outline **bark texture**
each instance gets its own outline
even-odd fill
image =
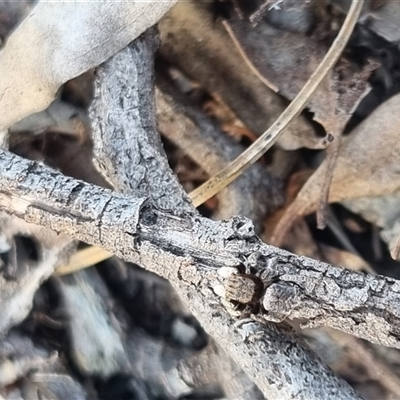
[[[150,29],[129,46],[98,68],[95,84],[95,97],[90,109],[95,144],[94,155],[97,164],[115,189],[126,194],[149,196],[154,205],[161,209],[167,209],[178,215],[195,212],[184,190],[169,167],[160,139],[156,122],[154,98],[154,53],[157,45],[156,29]],[[227,397],[253,400],[264,398],[258,388],[231,358],[209,338],[209,345],[200,352],[183,355],[175,350],[163,351],[164,344],[143,336],[140,332],[128,335],[135,346],[127,344],[133,360],[142,359],[142,365],[137,369],[161,370],[156,374],[161,384],[174,398],[179,395],[174,387],[187,388],[190,381],[192,387],[198,388],[213,385],[221,388]],[[171,307],[171,303],[179,303],[179,308],[188,313],[186,306],[178,300],[174,290],[165,284],[156,293],[165,318],[176,313]],[[168,365],[176,363],[176,373],[169,367],[167,377],[161,367],[165,362],[163,354],[169,353]],[[150,358],[146,351],[138,352],[134,347],[150,348],[155,356]],[[190,366],[195,363],[196,369]],[[136,362],[131,366],[135,369]],[[140,376],[136,371],[134,376]],[[148,296],[155,297],[154,293]],[[171,382],[169,386],[164,383]]]
[[[227,221],[216,222],[188,213],[182,218],[157,209],[144,197],[125,196],[63,176],[37,163],[24,160],[4,151],[0,151],[0,168],[4,171],[0,179],[0,208],[29,222],[45,226],[91,244],[103,247],[127,261],[134,262],[170,280],[205,328],[231,355],[254,380],[267,397],[317,399],[326,396],[327,388],[331,398],[360,398],[348,385],[334,376],[330,370],[322,366],[297,338],[283,326],[268,323],[264,325],[254,321],[247,321],[235,326],[235,311],[228,306],[224,306],[218,294],[225,278],[217,272],[223,267],[233,267],[239,272],[242,265],[261,273],[267,268],[266,264],[285,258],[287,266],[296,271],[300,268],[323,270],[326,265],[309,259],[298,257],[262,243],[255,234],[252,222],[244,217],[234,217]],[[332,267],[332,279],[338,279],[342,272],[341,268]],[[360,274],[349,272],[348,279],[353,277],[359,283]],[[390,279],[378,278],[392,287]],[[301,363],[295,362],[299,354],[303,354]]]

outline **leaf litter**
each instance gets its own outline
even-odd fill
[[[270,242],[283,244],[294,252],[364,271],[379,270],[375,261],[358,243],[357,237],[368,234],[370,228],[365,228],[366,221],[381,229],[381,235],[394,257],[399,257],[400,217],[398,211],[400,186],[398,161],[400,154],[398,141],[400,96],[393,92],[386,98],[383,81],[394,80],[399,72],[397,61],[398,2],[374,2],[364,13],[360,20],[364,50],[372,47],[374,34],[386,42],[395,61],[380,58],[371,50],[360,62],[356,61],[351,49],[347,49],[337,65],[309,101],[299,138],[293,129],[261,162],[266,171],[282,171],[278,179],[286,183],[287,202],[283,209],[273,212],[265,218],[262,237]],[[248,75],[258,74],[258,83],[278,92],[277,101],[291,101],[301,89],[328,49],[344,18],[345,2],[293,1],[254,1],[254,7],[246,6],[243,1],[235,0],[223,25],[220,15],[204,4],[199,5],[192,1],[177,7],[202,7],[210,18],[207,29],[231,30],[231,36],[219,37],[214,41],[232,50],[240,49],[242,53],[235,52],[239,64],[245,56],[248,69],[241,67],[235,79],[248,83]],[[18,363],[0,365],[13,373],[11,383],[0,389],[0,396],[5,393],[16,396],[22,392],[17,382],[24,378],[26,386],[55,399],[54,374],[63,382],[64,393],[76,393],[76,398],[84,398],[86,388],[60,357],[52,356],[49,350],[55,342],[57,348],[63,348],[59,338],[65,337],[65,321],[56,307],[49,307],[49,300],[61,297],[48,285],[43,285],[37,293],[33,312],[23,324],[16,322],[14,331],[0,346],[1,357],[16,361],[29,354],[19,370]],[[46,163],[71,175],[81,177],[83,170],[89,171],[83,179],[107,186],[91,164],[91,144],[84,111],[90,95],[84,94],[84,101],[70,100],[83,95],[73,81],[68,84],[73,95],[61,98],[47,111],[13,127],[9,146],[17,153]],[[185,324],[190,314],[182,310],[163,282],[121,262],[112,261],[100,277],[109,285],[106,297],[119,299],[114,307],[120,307],[144,329],[161,339],[159,350],[164,349],[163,341],[171,340],[167,333],[168,321],[176,319]],[[162,60],[159,66],[177,70],[195,84],[184,93],[202,114],[244,147],[255,140],[256,129],[251,129],[253,121],[259,121],[253,87],[235,94],[236,85],[231,82],[231,90],[213,90],[205,78],[190,71],[189,49],[174,55],[173,60],[168,60],[168,52],[161,47]],[[368,381],[365,398],[388,398],[396,392],[399,373],[394,366],[399,364],[394,351],[386,358],[373,347],[369,348],[372,359],[363,360],[361,350],[346,353],[344,345],[334,361],[327,359],[339,374],[349,378],[357,388]],[[21,262],[26,247],[33,246],[17,237],[13,227],[2,245],[2,274],[11,276],[17,267],[14,260],[20,260],[24,280],[34,260]],[[207,177],[194,159],[188,162],[184,147],[172,146],[165,141],[171,164],[190,188]],[[325,200],[331,203],[340,203],[354,212],[343,217],[345,211],[332,207],[340,227],[328,239],[316,231],[313,219],[303,217],[325,207]],[[114,396],[121,387],[125,389],[138,383],[120,376],[107,381],[88,376],[86,380],[95,396],[102,392]],[[328,347],[328,340],[320,334],[313,341],[315,349],[325,355],[342,341],[335,339]],[[142,321],[137,311],[129,308],[139,300],[154,303]],[[360,113],[361,108],[366,109],[364,121],[342,136],[354,114]],[[204,346],[204,335],[195,323],[187,322],[186,329],[193,328],[198,347]],[[201,211],[216,215],[221,204],[214,199]],[[39,332],[44,332],[45,351],[40,345],[32,345],[29,337],[40,338]],[[247,113],[233,108],[232,104],[246,105],[237,101],[240,96],[248,101]],[[327,222],[328,230],[333,231],[333,219],[329,212],[319,223]],[[374,369],[375,363],[386,372],[386,379],[381,379]],[[365,374],[354,374],[352,362],[365,369]],[[379,108],[367,107],[373,96],[379,99]],[[284,168],[273,163],[286,159],[291,168]],[[175,32],[175,37],[166,39],[162,46],[167,46],[168,40],[185,41]],[[31,233],[36,240],[43,241],[43,232]],[[301,187],[295,181],[296,175],[307,182]],[[161,21],[161,36],[166,38],[165,25]],[[10,20],[3,12],[0,18],[7,25]],[[220,71],[213,79],[223,81]],[[10,256],[13,251],[20,254],[14,259]],[[117,295],[113,284],[117,285],[121,293]],[[111,309],[104,299],[106,313]],[[148,298],[141,292],[156,294]],[[396,276],[395,267],[388,273]],[[312,151],[298,150],[306,146]],[[221,398],[220,394],[214,393],[214,398]],[[2,227],[13,223],[7,220]],[[273,157],[280,152],[284,157]],[[18,340],[25,345],[14,345]],[[223,4],[229,1],[214,1]]]

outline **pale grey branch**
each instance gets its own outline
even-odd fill
[[[145,198],[132,196],[128,197],[63,176],[37,163],[24,160],[4,151],[0,151],[0,167],[3,173],[0,177],[0,208],[32,223],[37,223],[91,244],[106,248],[127,261],[135,262],[170,280],[191,307],[197,318],[254,380],[267,397],[291,398],[297,396],[305,399],[320,398],[329,393],[331,398],[358,398],[351,388],[316,361],[313,355],[306,352],[297,338],[282,327],[269,323],[263,325],[253,321],[244,323],[234,330],[235,318],[228,313],[230,307],[224,308],[217,293],[225,278],[217,272],[224,266],[239,269],[242,264],[260,274],[268,260],[285,259],[287,267],[297,272],[300,267],[308,268],[313,271],[326,269],[326,264],[295,256],[262,243],[255,235],[252,222],[242,217],[235,217],[228,221],[216,222],[189,213],[184,217],[178,217],[157,209]],[[333,281],[341,278],[342,269],[331,267]],[[396,282],[389,279],[379,278],[390,290],[396,286]],[[349,272],[347,276],[359,280],[359,274]],[[302,354],[301,363],[289,362],[298,358]],[[390,315],[394,322],[398,317],[395,313]],[[375,282],[371,276],[367,283]],[[372,336],[369,340],[382,340]],[[286,372],[277,375],[277,370]],[[300,388],[296,383],[302,381]]]
[[[195,212],[187,195],[171,170],[162,147],[155,116],[154,93],[154,54],[157,42],[156,29],[150,29],[138,38],[130,45],[98,68],[95,83],[95,97],[90,109],[90,115],[93,122],[94,155],[98,165],[116,189],[126,194],[144,194],[158,207],[170,210],[177,215]],[[180,397],[182,393],[177,393],[176,388],[188,389],[188,382],[196,388],[215,386],[222,389],[226,397],[253,400],[265,398],[259,389],[230,357],[209,338],[209,345],[200,352],[194,352],[190,357],[186,350],[184,358],[178,349],[162,350],[167,344],[146,337],[142,334],[130,332],[128,340],[135,343],[127,346],[135,353],[130,355],[133,369],[137,364],[138,371],[133,372],[135,377],[143,375],[143,370],[154,371],[162,387],[170,386],[166,391],[173,397]],[[154,302],[156,296],[165,316],[177,314],[170,307],[173,302],[178,303],[178,296],[174,295],[175,291],[167,285],[155,292],[149,291],[150,302]],[[162,354],[168,354],[170,367],[176,359],[176,374],[169,368],[166,372]],[[179,299],[180,307],[188,314],[187,306]],[[147,281],[154,279],[147,274]],[[196,361],[196,369],[190,366]],[[154,379],[147,376],[143,379]]]
[[[155,27],[146,32],[126,48],[100,67],[97,71],[97,77],[95,81],[95,96],[90,108],[90,117],[92,122],[95,162],[117,190],[126,193],[139,192],[150,198],[157,206],[180,212],[193,210],[188,197],[170,169],[162,146],[155,119],[154,88],[154,55],[156,44]]]

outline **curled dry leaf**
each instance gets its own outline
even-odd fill
[[[400,124],[400,95],[396,95],[384,103],[343,140],[333,174],[329,195],[329,202],[337,202],[358,197],[377,196],[397,192],[400,188],[399,160],[400,156],[399,128]],[[303,187],[295,200],[277,226],[272,241],[276,244],[280,243],[287,229],[294,220],[301,216],[314,212],[316,209],[326,168],[327,159],[320,166]]]
[[[276,87],[279,93],[292,101],[318,66],[328,49],[317,37],[295,32],[285,31],[263,21],[254,27],[244,20],[231,20],[228,27],[234,40],[257,71],[271,83],[271,88]],[[325,127],[328,137],[320,140],[313,148],[324,148],[332,139],[329,135],[340,134],[358,104],[370,90],[368,79],[372,71],[377,68],[378,64],[372,61],[361,69],[349,60],[342,58],[336,66],[318,88],[308,103],[308,109],[314,113],[314,119]]]
[[[162,16],[177,0],[129,2],[84,2],[75,0],[67,2],[60,1],[40,2],[9,38],[4,49],[0,53],[0,106],[1,110],[0,123],[0,132],[30,114],[45,109],[54,99],[58,88],[65,82],[98,65],[123,48],[148,28],[158,22]]]

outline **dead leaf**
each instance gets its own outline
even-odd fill
[[[239,20],[230,20],[229,25],[238,43],[248,58],[263,77],[270,81],[273,87],[277,87],[280,94],[292,101],[318,66],[328,49],[318,38],[291,32],[279,30],[272,26],[265,23],[261,23],[254,27],[248,22]],[[315,92],[308,104],[309,110],[314,113],[314,119],[323,125],[328,135],[341,131],[359,103],[370,90],[368,79],[372,71],[378,67],[377,63],[372,61],[361,69],[353,63],[342,58],[332,71]],[[333,138],[321,139],[320,145],[313,148],[324,148]]]
[[[400,148],[399,134],[400,128],[400,95],[396,95],[384,103],[379,107],[347,137],[343,140],[333,174],[329,195],[329,202],[337,202],[358,197],[375,196],[392,193],[400,190],[400,177],[399,170]],[[278,224],[273,236],[274,244],[281,243],[284,235],[288,228],[294,220],[301,216],[314,212],[316,209],[321,189],[321,183],[325,177],[327,160],[325,159],[321,165],[303,187],[285,215]]]
[[[263,83],[282,94],[289,99],[293,99],[305,84],[317,67],[327,50],[321,39],[321,33],[325,29],[326,21],[320,16],[319,24],[311,36],[286,30],[278,29],[274,26],[263,21],[254,27],[244,20],[233,20],[225,26],[238,50]],[[326,137],[321,139],[319,145],[313,148],[322,148],[329,146],[326,156],[327,160],[325,173],[322,177],[320,188],[320,198],[317,216],[318,226],[324,228],[326,221],[326,206],[330,184],[340,145],[340,137],[353,112],[360,102],[370,90],[368,79],[372,71],[378,67],[379,63],[370,61],[361,69],[343,57],[320,85],[308,103],[309,110],[313,112],[313,118],[325,128]],[[293,12],[304,14],[307,10],[299,5]],[[278,11],[283,19],[286,10]],[[315,9],[319,8],[314,1]],[[309,10],[310,16],[313,10]]]
[[[396,192],[396,193],[383,196],[359,198],[342,202],[342,204],[353,212],[362,216],[367,221],[373,224],[377,227],[382,229],[379,231],[381,239],[388,244],[391,255],[393,259],[399,260],[400,225],[400,192]]]
[[[0,132],[30,114],[43,110],[52,102],[59,87],[67,81],[98,65],[123,48],[160,19],[165,12],[177,1],[175,0],[148,2],[82,2],[77,0],[68,2],[61,1],[39,2],[28,16],[10,36],[0,54],[0,109]]]

